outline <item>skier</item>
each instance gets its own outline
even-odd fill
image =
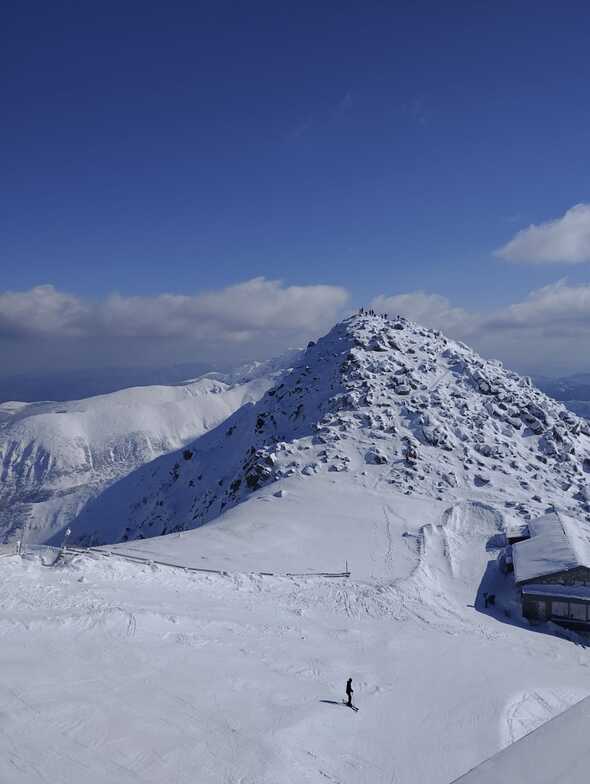
[[[353,692],[352,685],[352,677],[347,680],[346,688],[346,692],[348,699],[347,704],[349,707],[353,707],[352,704],[352,696]]]

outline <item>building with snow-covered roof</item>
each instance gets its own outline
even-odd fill
[[[530,532],[527,524],[523,523],[524,524],[513,524],[505,527],[504,534],[506,544],[511,545],[530,538]]]
[[[512,553],[515,581],[521,588],[523,615],[532,620],[552,620],[563,625],[578,627],[590,626],[590,531],[584,528],[583,524],[556,512],[551,512],[528,522],[530,538],[512,545]]]
[[[582,524],[556,512],[551,512],[528,522],[529,538],[516,543],[512,546],[515,580],[517,584],[521,585],[533,582],[572,584],[590,584],[590,533],[581,528]]]

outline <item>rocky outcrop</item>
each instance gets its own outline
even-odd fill
[[[257,402],[238,411],[226,423],[184,449],[191,452],[191,459],[165,458],[150,467],[151,475],[136,478],[137,484],[145,503],[134,504],[127,510],[133,535],[152,535],[201,525],[253,494],[298,476],[304,483],[325,472],[346,472],[347,478],[364,486],[369,481],[386,483],[396,492],[456,500],[468,494],[485,500],[487,492],[504,493],[517,514],[541,513],[548,502],[558,502],[579,513],[588,514],[586,501],[579,493],[580,478],[590,471],[590,441],[587,424],[499,362],[487,362],[466,346],[409,321],[362,314],[339,323],[326,336],[308,346],[299,363]],[[80,524],[87,532],[93,521],[80,519]]]

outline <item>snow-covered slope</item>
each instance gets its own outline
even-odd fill
[[[467,499],[485,502],[502,500],[514,516],[541,513],[552,503],[590,519],[586,491],[590,476],[590,425],[532,386],[529,380],[503,368],[499,362],[485,361],[466,346],[405,320],[359,315],[342,322],[303,354],[301,362],[255,405],[245,407],[182,452],[170,454],[116,483],[80,516],[74,533],[79,541],[99,543],[147,537],[194,528],[212,520],[266,487],[279,494],[286,482],[302,496],[308,495],[305,482],[320,474],[346,487],[417,496],[446,504]]]
[[[24,529],[28,540],[44,541],[71,522],[87,502],[111,483],[143,464],[194,439],[220,422],[245,403],[257,400],[298,353],[294,352],[271,362],[253,364],[227,376],[212,373],[194,381],[174,386],[137,387],[78,401],[63,403],[46,402],[29,404],[16,402],[0,403],[0,541],[20,537]]]
[[[0,780],[16,784],[80,784],[126,783],[229,784],[392,784],[446,784],[589,693],[590,649],[546,629],[533,630],[505,615],[504,599],[488,612],[475,592],[490,556],[484,549],[490,522],[487,515],[464,515],[458,511],[426,530],[419,563],[409,577],[391,575],[389,584],[354,577],[347,579],[261,577],[245,573],[199,574],[106,558],[79,557],[59,568],[44,568],[37,559],[0,558],[2,668],[0,674],[3,711],[0,739]],[[385,557],[377,519],[368,518],[356,539],[358,547],[372,548],[376,559]],[[552,754],[563,762],[551,784],[577,784],[576,760],[562,756],[559,744]],[[341,705],[346,678],[352,677],[357,714]],[[396,518],[392,518],[392,551],[407,549]],[[421,511],[409,504],[402,525],[418,525]],[[185,534],[185,558],[192,536],[194,557],[204,528]],[[148,540],[152,546],[176,539],[172,536]],[[239,542],[226,555],[239,556]],[[315,524],[324,522],[319,508]]]
[[[458,779],[452,784],[495,784],[508,781],[541,784],[576,784],[581,779],[586,779],[590,761],[590,753],[587,740],[590,727],[590,698],[587,697],[542,725],[518,741]]]
[[[585,424],[516,375],[433,332],[408,322],[361,316],[343,322],[304,354],[300,363],[261,398],[175,454],[163,456],[112,484],[74,523],[73,539],[121,543],[62,560],[57,568],[44,568],[36,557],[0,559],[3,724],[0,736],[0,779],[25,784],[40,781],[95,784],[103,781],[253,784],[446,784],[590,693],[590,650],[579,636],[548,624],[531,628],[521,616],[513,581],[497,569],[497,534],[505,523],[555,506],[567,513],[588,537],[589,436]],[[558,775],[545,778],[552,784],[580,782],[577,760],[561,757]],[[346,678],[352,677],[358,714],[341,703]],[[347,560],[351,577],[303,576],[299,573],[342,571]],[[496,594],[495,606],[485,608],[483,592]]]

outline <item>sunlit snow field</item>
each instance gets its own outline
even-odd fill
[[[0,780],[14,782],[232,782],[246,784],[305,782],[445,784],[590,692],[590,653],[576,641],[526,628],[517,617],[506,618],[502,603],[487,615],[473,607],[487,563],[497,554],[485,548],[499,521],[486,505],[458,503],[450,511],[390,493],[385,508],[360,502],[344,487],[318,477],[309,479],[308,507],[262,493],[232,511],[231,529],[247,531],[250,543],[228,533],[222,541],[226,556],[221,562],[214,525],[189,533],[119,546],[121,552],[144,548],[155,558],[225,569],[226,575],[192,573],[177,569],[131,563],[115,557],[79,556],[59,568],[44,567],[38,558],[5,557],[0,560],[2,644],[0,750]],[[297,578],[249,575],[245,560],[256,556],[256,507],[263,511],[260,530],[272,548],[313,506],[314,494],[328,491],[342,502],[344,548],[335,547],[333,566],[340,567],[343,553],[350,552],[351,578]],[[295,542],[280,566],[313,565],[313,542],[298,555]],[[358,714],[340,704],[347,677],[352,676]],[[263,518],[273,507],[274,529]],[[303,531],[321,522],[308,519]]]

